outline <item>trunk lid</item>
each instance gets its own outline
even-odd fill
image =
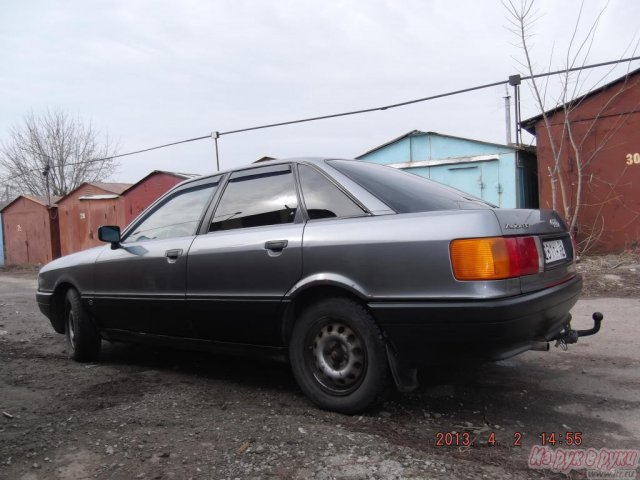
[[[502,232],[505,236],[524,235],[542,235],[567,234],[567,228],[565,223],[556,211],[552,210],[512,209],[495,209],[494,212],[499,222]]]
[[[550,287],[568,280],[576,275],[573,244],[565,223],[558,213],[552,210],[504,209],[495,209],[494,212],[498,220],[503,235],[507,237],[516,236],[533,236],[538,244],[540,256],[540,273],[520,277],[522,294]]]

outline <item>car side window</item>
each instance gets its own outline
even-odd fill
[[[143,241],[195,235],[199,223],[204,210],[218,185],[217,181],[216,183],[181,191],[170,197],[141,221],[125,239],[123,243]]]
[[[335,185],[320,173],[311,167],[300,164],[298,168],[299,175],[304,201],[310,220],[326,218],[347,217],[360,216],[366,212],[355,203]]]
[[[293,223],[298,207],[298,203],[293,174],[290,166],[265,167],[236,172],[231,176],[210,224],[209,232],[224,230],[279,224]]]

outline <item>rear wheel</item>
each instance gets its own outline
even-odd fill
[[[294,375],[303,392],[319,407],[344,413],[356,413],[365,409],[376,401],[387,385],[388,368],[385,344],[380,331],[368,311],[355,301],[345,298],[330,298],[316,303],[304,310],[294,327],[289,347],[290,359]]]
[[[96,360],[99,355],[101,347],[101,338],[83,306],[78,292],[74,289],[70,289],[67,293],[66,298],[65,321],[65,334],[70,358],[80,362]]]

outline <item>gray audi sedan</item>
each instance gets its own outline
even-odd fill
[[[183,182],[153,204],[121,232],[118,226],[101,226],[98,236],[106,245],[59,258],[40,269],[37,298],[40,307],[58,333],[65,334],[71,358],[80,362],[98,359],[102,340],[152,343],[232,353],[287,357],[300,388],[319,407],[346,413],[360,412],[372,404],[392,380],[402,392],[416,388],[416,367],[474,357],[502,359],[533,349],[546,350],[552,340],[563,346],[598,330],[601,315],[594,314],[595,328],[577,332],[570,327],[570,311],[581,291],[581,279],[575,268],[573,242],[562,219],[552,210],[500,209],[460,191],[393,168],[352,160],[308,158],[270,161]]]

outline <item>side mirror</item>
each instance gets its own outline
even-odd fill
[[[98,230],[98,237],[100,241],[111,243],[111,248],[115,249],[120,247],[121,235],[119,226],[101,226]]]

